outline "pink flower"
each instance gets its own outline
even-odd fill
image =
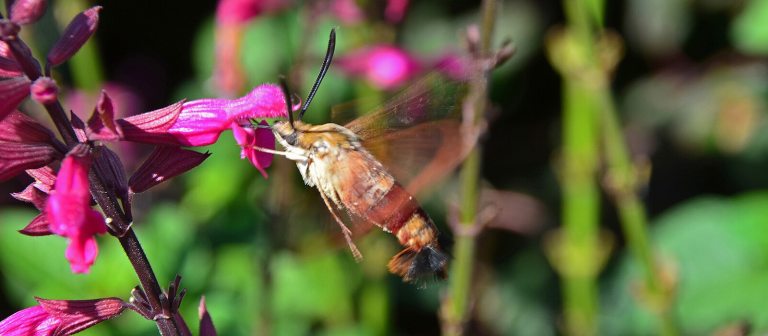
[[[9,336],[40,336],[69,335],[79,332],[105,320],[115,317],[124,311],[126,304],[118,298],[108,298],[92,300],[46,300],[37,298],[39,305],[20,310],[0,322],[0,335]]]
[[[388,0],[385,11],[385,16],[388,21],[392,23],[399,23],[405,17],[405,13],[409,3],[409,0]]]
[[[362,10],[357,4],[355,0],[330,0],[330,10],[333,15],[339,19],[342,23],[351,25],[352,24],[356,24],[360,22],[366,18]]]
[[[346,55],[338,61],[340,68],[348,74],[354,76],[362,76],[375,86],[382,89],[392,89],[402,84],[419,72],[422,66],[418,61],[403,50],[397,47],[389,45],[379,45],[356,51],[350,54]]]
[[[277,85],[265,84],[255,88],[247,95],[234,99],[215,98],[195,100],[174,105],[155,111],[117,120],[123,132],[124,140],[147,143],[177,146],[205,146],[215,143],[223,131],[232,129],[238,142],[243,147],[242,158],[248,158],[261,172],[272,162],[262,153],[255,153],[253,146],[274,148],[274,138],[267,129],[256,130],[243,126],[253,119],[287,117],[287,109],[282,91]]]
[[[54,187],[47,200],[45,212],[48,218],[51,232],[69,238],[69,244],[66,251],[66,256],[74,273],[87,273],[98,253],[98,249],[94,235],[106,233],[106,225],[102,215],[91,208],[90,203],[91,198],[88,186],[88,173],[92,160],[86,155],[69,154],[62,162]]]

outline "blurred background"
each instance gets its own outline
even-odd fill
[[[768,98],[768,0],[585,0],[592,33],[568,40],[564,31],[580,29],[577,10],[557,1],[505,0],[498,3],[494,46],[510,38],[517,54],[492,74],[487,132],[482,138],[481,209],[495,209],[477,238],[467,310],[468,335],[512,335],[599,334],[612,335],[764,333],[768,330],[768,129],[766,118]],[[54,76],[65,89],[65,106],[84,118],[91,114],[98,90],[104,87],[116,101],[119,115],[130,115],[162,107],[184,98],[237,97],[286,73],[294,90],[305,96],[322,61],[331,27],[338,27],[337,58],[306,117],[312,123],[331,121],[331,106],[369,96],[380,101],[443,62],[460,61],[466,53],[466,26],[480,22],[480,2],[459,0],[363,1],[255,1],[258,5],[220,5],[215,1],[52,1],[45,18],[22,35],[38,55],[44,55],[73,15],[92,5],[103,5],[96,37]],[[135,198],[134,227],[162,284],[178,273],[188,291],[182,308],[189,324],[195,325],[197,302],[203,294],[220,335],[440,335],[451,280],[420,288],[386,272],[386,261],[400,249],[393,236],[376,230],[357,240],[365,260],[356,264],[316,190],[305,187],[293,163],[277,157],[265,180],[240,154],[234,140],[226,133],[217,144],[204,149],[214,154],[198,168]],[[80,299],[110,296],[126,298],[137,280],[116,239],[99,237],[100,254],[89,275],[71,274],[63,256],[65,240],[55,236],[29,237],[16,233],[36,214],[34,209],[9,197],[30,183],[25,176],[0,185],[0,317],[34,304],[34,296],[55,299]],[[456,238],[446,221],[462,194],[455,178],[448,178],[418,198],[443,232],[443,243],[450,252]],[[128,313],[86,331],[83,335],[156,335],[156,326]],[[623,147],[634,182],[627,198],[613,184],[611,147]],[[354,62],[378,55],[371,51],[387,50],[395,65],[382,76]],[[618,121],[617,136],[589,122],[589,106],[607,109]],[[128,144],[117,149],[131,172],[152,148]],[[584,255],[577,245],[564,243],[579,222],[592,240]],[[592,68],[607,84],[583,88]],[[627,217],[621,201],[639,199],[641,208]],[[583,181],[571,170],[573,162],[583,162],[590,172]],[[640,231],[628,230],[631,218],[640,219]],[[568,256],[587,255],[580,265]],[[641,246],[646,233],[651,247]],[[573,121],[586,115],[586,125]]]

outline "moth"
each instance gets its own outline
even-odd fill
[[[292,100],[285,79],[281,81],[288,108],[288,120],[276,122],[271,127],[277,141],[286,151],[277,151],[261,148],[257,149],[283,156],[295,162],[306,185],[317,188],[333,218],[339,225],[346,241],[357,261],[363,258],[352,239],[352,232],[342,219],[341,211],[357,222],[372,224],[395,236],[404,248],[388,262],[388,269],[408,282],[434,276],[444,277],[449,258],[438,243],[439,232],[432,220],[412,195],[414,191],[420,189],[446,174],[459,163],[468,150],[467,142],[460,136],[458,121],[449,119],[433,120],[432,115],[445,116],[457,110],[460,85],[447,85],[437,77],[422,80],[379,109],[342,126],[334,123],[312,125],[301,121],[331,63],[335,46],[335,29],[330,34],[328,50],[317,78],[295,121],[291,110]],[[401,185],[390,171],[397,171],[397,175],[406,177],[410,182],[407,186]],[[388,160],[391,164],[385,165],[377,157]]]

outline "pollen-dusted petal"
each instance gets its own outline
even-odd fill
[[[58,98],[58,87],[56,83],[52,78],[48,77],[40,77],[32,83],[30,89],[32,99],[42,104],[50,104],[55,102]]]
[[[24,76],[19,76],[17,77],[0,79],[0,120],[4,119],[9,114],[16,109],[19,105],[30,93],[30,80]]]
[[[174,104],[152,111],[116,120],[116,122],[122,130],[124,139],[130,141],[143,143],[176,145],[180,145],[176,137],[168,133],[168,131],[178,119],[185,101],[181,101]]]
[[[47,5],[47,0],[14,0],[9,10],[9,16],[12,22],[22,25],[33,23],[40,19],[45,12]]]
[[[28,144],[24,143],[4,142],[0,142],[0,153],[3,153],[0,157],[0,181],[5,181],[10,179],[28,169],[38,168],[46,165],[59,157],[59,153],[50,145],[37,143]]]
[[[278,85],[270,84],[263,84],[254,88],[251,92],[240,98],[228,102],[226,106],[226,111],[231,121],[238,121],[250,119],[276,118],[287,117],[287,112],[284,95],[282,90]]]
[[[18,311],[0,322],[0,335],[9,336],[46,336],[55,335],[56,331],[61,325],[61,320],[50,314],[41,306],[34,306]]]
[[[111,297],[91,300],[49,300],[36,298],[41,307],[50,315],[60,320],[60,325],[56,335],[71,335],[86,329],[96,324],[115,317],[121,314],[127,307],[126,302],[118,298]]]
[[[129,181],[129,187],[131,192],[138,193],[145,191],[156,185],[176,176],[180,175],[202,163],[210,154],[206,153],[201,153],[170,146],[158,146],[131,177]]]
[[[88,121],[87,128],[88,137],[92,140],[113,141],[122,138],[123,134],[120,125],[115,122],[115,113],[113,101],[106,92],[107,91],[102,90],[93,113]]]
[[[95,31],[97,27],[99,19],[99,12],[102,6],[95,6],[80,13],[73,19],[65,29],[62,35],[49,52],[47,58],[48,64],[53,67],[60,65],[71,57],[85,44]]]
[[[262,152],[253,147],[258,147],[270,149],[275,149],[274,137],[273,133],[267,128],[245,128],[235,124],[232,128],[234,136],[237,142],[241,147],[241,158],[248,158],[250,162],[254,165],[265,178],[269,177],[264,169],[271,165],[273,158],[272,154]],[[268,125],[265,121],[261,121],[259,125]]]
[[[29,236],[42,236],[54,234],[50,230],[50,229],[47,217],[43,212],[34,217],[27,226],[19,231],[19,233]]]

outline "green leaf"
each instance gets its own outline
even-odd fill
[[[743,52],[751,54],[764,55],[768,54],[768,26],[766,23],[768,20],[768,0],[749,0],[746,4],[741,12],[735,19],[731,27],[730,35],[736,47]]]

